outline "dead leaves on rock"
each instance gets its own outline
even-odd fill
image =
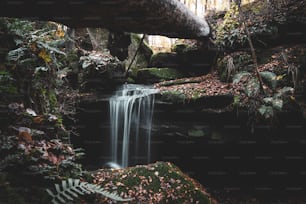
[[[213,96],[222,95],[235,94],[237,90],[235,88],[232,84],[221,82],[218,78],[215,72],[212,74],[208,74],[204,76],[174,80],[170,81],[166,83],[164,82],[156,84],[155,83],[155,87],[159,89],[162,93],[166,91],[178,92],[184,94],[188,99],[192,99],[207,96]],[[178,81],[178,84],[176,84],[176,81]],[[167,85],[171,83],[171,86]]]
[[[119,169],[115,170],[105,169],[99,170],[94,176],[94,182],[103,186],[104,186],[105,190],[112,191],[116,190],[121,197],[131,197],[135,199],[135,203],[145,203],[147,204],[176,202],[179,203],[205,203],[204,200],[209,200],[210,198],[201,185],[181,172],[177,167],[170,163],[160,162],[154,163],[156,164],[141,165],[124,169]],[[104,198],[99,198],[97,203],[112,203]]]

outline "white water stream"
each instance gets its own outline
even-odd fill
[[[144,157],[146,158],[146,162],[150,163],[151,145],[151,133],[154,104],[154,94],[157,93],[157,90],[149,86],[130,84],[125,84],[120,90],[116,91],[115,95],[111,97],[109,101],[110,113],[111,139],[111,152],[112,162],[119,164],[122,168],[126,167],[131,163],[130,159],[132,158],[134,162],[142,162],[137,159]]]

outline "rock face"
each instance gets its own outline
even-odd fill
[[[179,43],[174,45],[171,52],[163,52],[157,53],[152,56],[150,60],[149,67],[156,67],[160,68],[165,67],[178,69],[187,76],[197,76],[201,75],[206,74],[211,70],[211,66],[215,57],[216,53],[213,51],[209,51],[204,47],[192,44],[184,43]]]
[[[203,19],[198,18],[179,1],[175,0],[126,0],[128,1],[116,0],[100,1],[96,0],[88,1],[64,1],[56,0],[43,2],[29,1],[17,1],[9,0],[0,2],[0,15],[4,17],[31,17],[43,20],[49,20],[59,22],[67,25],[71,27],[103,27],[108,28],[114,31],[122,31],[138,33],[143,33],[165,35],[170,37],[191,38],[206,38],[210,32],[209,24]]]

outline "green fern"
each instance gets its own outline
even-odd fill
[[[51,190],[47,189],[46,190],[49,195],[53,198],[51,201],[54,204],[67,203],[68,201],[72,201],[80,196],[87,194],[91,194],[95,193],[100,194],[113,200],[118,201],[130,201],[133,199],[127,199],[121,198],[118,194],[105,191],[102,187],[95,184],[91,184],[86,182],[82,182],[78,179],[73,179],[69,178],[68,180],[63,180],[61,185],[57,184],[55,184],[56,193],[54,194]]]

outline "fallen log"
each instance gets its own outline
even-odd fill
[[[70,27],[100,27],[107,28],[114,31],[120,31],[140,33],[164,35],[169,37],[188,38],[193,38],[200,39],[208,36],[210,32],[209,26],[205,19],[196,16],[183,4],[177,0],[86,0],[18,0],[8,0],[0,2],[0,16],[5,17],[20,17],[33,18],[39,20],[49,20],[65,24]]]

